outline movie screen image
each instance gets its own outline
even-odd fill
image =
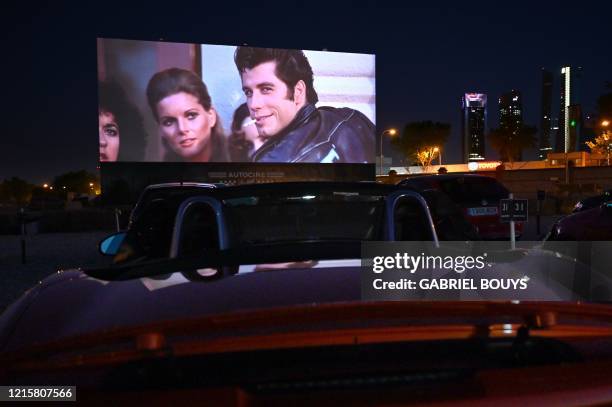
[[[99,38],[97,44],[98,66],[98,100],[99,158],[100,162],[275,163],[374,163],[376,146],[375,115],[375,55],[366,54],[253,47],[107,39]]]

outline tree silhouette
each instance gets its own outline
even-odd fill
[[[26,205],[30,200],[34,186],[26,181],[17,177],[11,177],[13,178],[4,180],[0,185],[0,200],[15,202],[18,205]]]
[[[591,141],[587,141],[585,144],[588,146],[592,153],[599,154],[608,155],[612,150],[612,136],[608,135],[607,133],[603,133]]]
[[[516,158],[521,156],[523,150],[535,146],[536,142],[536,138],[537,128],[533,126],[528,126],[524,125],[516,132],[508,128],[497,128],[490,131],[488,138],[492,146],[498,153],[502,161],[514,162]]]
[[[596,123],[593,128],[594,129],[595,137],[585,143],[588,146],[592,153],[605,155],[609,158],[612,151],[612,92],[608,92],[603,94],[598,98],[597,102],[598,118]],[[606,87],[610,87],[609,82]]]
[[[69,172],[58,176],[54,178],[53,185],[54,189],[61,193],[73,192],[78,193],[92,193],[92,187],[88,184],[93,183],[95,187],[98,183],[97,176],[84,170],[79,171]]]
[[[400,136],[391,140],[391,142],[394,148],[422,166],[427,167],[437,155],[433,150],[435,147],[442,148],[450,134],[451,128],[450,124],[430,121],[421,121],[407,123]]]

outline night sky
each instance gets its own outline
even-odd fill
[[[402,128],[408,121],[429,120],[448,122],[452,127],[451,137],[444,150],[444,163],[460,161],[460,95],[473,91],[487,93],[489,100],[489,127],[497,126],[498,114],[497,100],[501,93],[515,89],[522,92],[525,122],[539,127],[541,80],[541,66],[555,72],[553,116],[558,112],[559,73],[562,65],[583,66],[581,101],[586,113],[594,111],[596,99],[604,90],[605,81],[612,81],[612,2],[498,2],[454,2],[449,6],[415,7],[379,6],[385,2],[366,2],[359,6],[346,2],[264,2],[260,5],[226,2],[226,9],[201,1],[127,4],[106,1],[97,5],[60,3],[50,6],[24,5],[27,9],[3,11],[3,64],[6,111],[0,153],[0,180],[14,175],[39,184],[67,171],[84,169],[95,172],[98,155],[96,45],[97,37],[238,45],[245,43],[256,46],[373,53],[377,55],[377,127],[379,132],[390,127]],[[391,150],[387,143],[385,153]]]

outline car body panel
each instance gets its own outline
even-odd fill
[[[77,384],[80,400],[97,402],[138,400],[187,400],[189,396],[204,397],[203,402],[216,405],[289,404],[355,404],[385,400],[392,404],[418,400],[432,401],[516,400],[516,394],[501,391],[513,375],[520,374],[521,378],[547,374],[548,384],[562,368],[573,378],[581,366],[592,374],[612,365],[612,316],[608,305],[532,303],[529,297],[486,297],[473,292],[461,292],[454,301],[434,301],[430,294],[417,291],[411,301],[362,300],[363,271],[358,259],[362,242],[299,238],[296,242],[274,241],[274,236],[263,236],[261,243],[234,239],[231,227],[218,222],[230,237],[217,249],[182,257],[177,249],[161,260],[138,260],[95,270],[67,270],[49,276],[0,315],[0,381],[11,384]],[[537,295],[553,299],[571,296],[576,276],[587,275],[589,265],[539,248],[512,252],[512,259],[487,270],[489,277],[523,277],[527,269]],[[342,191],[337,200],[349,204],[360,190],[383,194],[380,233],[370,234],[385,241],[398,240],[398,230],[415,228],[409,215],[415,215],[430,232],[428,244],[441,251],[433,218],[424,199],[417,193],[393,186],[327,183],[318,185],[323,191]],[[314,184],[200,188],[178,198],[168,213],[173,225],[168,241],[180,249],[181,222],[186,222],[189,205],[180,206],[188,201],[218,205],[218,219],[227,220],[229,204],[246,197],[297,193],[296,200],[287,201],[293,215],[296,203],[311,199]],[[583,395],[589,400],[611,400],[612,379],[595,375],[595,381],[573,380],[572,396]],[[541,396],[536,400],[560,400],[549,385],[545,398],[539,388],[523,387],[519,401]],[[343,212],[332,205],[332,214],[342,220]],[[432,270],[432,277],[448,274],[448,270]],[[589,272],[593,281],[608,277]],[[272,222],[294,217],[265,217]],[[133,226],[145,212],[135,213]],[[304,223],[298,223],[299,229],[308,229]]]
[[[604,191],[604,193],[600,195],[586,198],[576,203],[572,212],[574,213],[591,209],[595,208],[608,201],[612,201],[612,189]]]
[[[239,312],[259,310],[264,311],[287,307],[361,303],[362,269],[352,260],[334,260],[295,264],[292,268],[284,264],[277,268],[273,265],[264,265],[257,271],[253,268],[244,272],[220,278],[195,280],[180,272],[148,277],[114,281],[95,279],[80,270],[70,270],[55,274],[42,281],[36,291],[27,293],[20,301],[29,303],[27,312],[19,314],[19,322],[9,335],[0,338],[0,353],[89,334],[184,319],[226,315]],[[587,266],[548,250],[532,249],[512,262],[500,263],[487,270],[487,275],[493,278],[521,277],[528,269],[532,289],[524,294],[516,294],[512,298],[518,300],[532,300],[540,298],[559,299],[573,298],[572,287],[576,275],[586,275]],[[464,289],[456,299],[473,301],[494,300],[510,300],[504,292],[483,293]],[[413,301],[436,300],[435,293],[416,292],[410,297]],[[592,272],[590,279],[612,286],[610,277]],[[442,277],[447,274],[446,270],[432,270],[430,278]],[[0,326],[12,317],[10,312],[0,317]]]
[[[553,225],[552,230],[547,238],[548,240],[575,241],[605,241],[612,240],[612,205],[604,204],[594,208],[583,210],[571,214],[559,220]]]

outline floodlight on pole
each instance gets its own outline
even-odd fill
[[[397,132],[395,128],[391,128],[383,131],[380,137],[380,175],[383,175],[383,143],[384,135],[387,134],[394,136]]]

